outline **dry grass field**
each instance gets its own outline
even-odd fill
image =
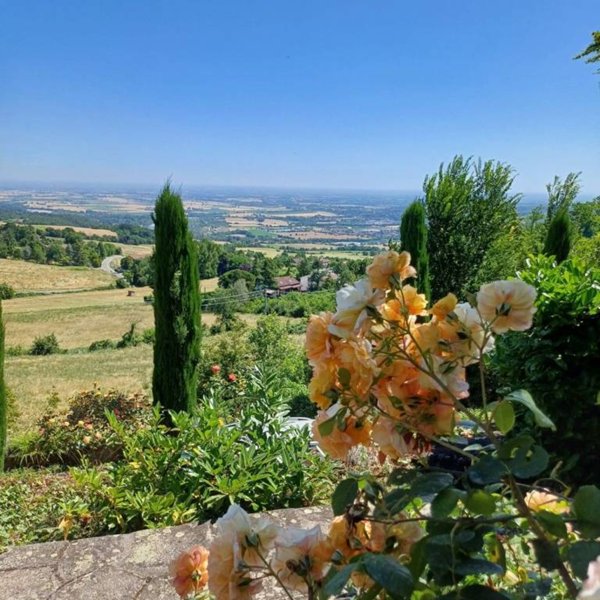
[[[114,283],[114,277],[100,270],[84,267],[62,267],[40,264],[18,260],[0,259],[0,282],[8,283],[18,292],[62,292],[107,287]]]
[[[11,431],[11,437],[22,433],[35,426],[35,422],[44,412],[49,395],[56,392],[63,402],[77,391],[90,388],[96,383],[104,388],[114,388],[127,391],[149,390],[151,384],[152,362],[152,347],[148,345],[141,345],[132,348],[75,354],[61,354],[46,356],[30,356],[8,357],[5,366],[5,376],[7,385],[17,400],[19,415]]]
[[[154,246],[150,244],[133,245],[125,244],[118,244],[121,248],[123,255],[131,257],[135,259],[140,259],[145,258],[152,255],[153,250]]]
[[[64,225],[32,225],[35,227],[43,229],[51,229],[60,231],[67,228],[73,229],[74,231],[82,233],[82,234],[91,236],[94,235],[104,237],[114,238],[118,237],[117,233],[113,231],[108,229],[83,227]]]

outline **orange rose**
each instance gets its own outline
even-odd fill
[[[322,449],[332,457],[342,460],[346,459],[349,450],[353,447],[360,444],[367,446],[370,444],[370,438],[371,426],[367,421],[359,422],[356,417],[350,415],[345,417],[343,430],[339,429],[336,424],[328,435],[322,435],[319,429],[320,425],[334,416],[340,408],[340,404],[335,404],[326,411],[320,411],[317,416],[313,424],[313,432],[314,438]]]
[[[394,251],[389,251],[375,257],[372,263],[367,269],[367,274],[373,288],[382,289],[390,289],[390,278],[395,275],[402,281],[407,278],[416,276],[416,271],[410,264],[411,258],[408,252],[398,253]]]
[[[172,584],[179,596],[183,598],[193,593],[196,593],[204,589],[208,581],[208,550],[202,546],[197,546],[183,553],[171,564],[171,574],[173,578]]]

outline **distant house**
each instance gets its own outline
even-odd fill
[[[306,276],[302,276],[300,279],[300,291],[305,292],[309,291],[310,287],[310,277],[311,276],[307,275]]]
[[[282,277],[276,277],[275,280],[276,285],[276,289],[279,294],[282,294],[294,291],[301,291],[301,282],[293,277],[287,276]]]

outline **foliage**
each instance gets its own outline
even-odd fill
[[[14,297],[15,295],[15,291],[13,287],[6,283],[0,283],[0,300],[10,299]]]
[[[538,291],[537,309],[532,330],[526,335],[509,334],[499,340],[492,365],[502,387],[515,386],[528,389],[542,409],[561,425],[557,433],[541,435],[544,444],[562,464],[561,476],[574,484],[600,482],[600,470],[596,457],[600,451],[600,439],[597,434],[597,423],[600,418],[600,407],[597,402],[600,385],[598,366],[600,349],[600,268],[587,266],[577,260],[568,260],[557,266],[550,258],[540,257],[529,261],[528,268],[520,274],[521,278],[536,287]]]
[[[40,336],[35,338],[29,351],[29,355],[39,355],[37,356],[55,354],[60,352],[59,344],[55,334],[54,333],[44,336]]]
[[[600,196],[588,202],[576,202],[571,205],[570,216],[573,223],[579,234],[586,238],[590,238],[600,233]]]
[[[19,445],[9,448],[8,462],[12,465],[44,466],[53,464],[68,465],[77,465],[86,460],[96,463],[116,460],[121,456],[123,445],[121,437],[115,434],[109,423],[109,413],[120,423],[121,433],[130,433],[148,424],[151,414],[149,400],[140,394],[127,394],[114,390],[102,391],[99,387],[77,393],[70,401],[66,411],[57,411],[53,401],[37,424],[37,434],[28,437]]]
[[[0,479],[0,553],[8,546],[48,541],[86,537],[97,535],[100,530],[89,511],[90,492],[75,482],[69,474],[62,472],[21,469],[4,473]]]
[[[8,430],[9,408],[8,396],[4,378],[4,364],[5,342],[5,329],[2,308],[2,302],[0,299],[0,472],[4,471],[4,465]]]
[[[572,227],[568,212],[565,208],[560,208],[549,224],[544,250],[545,255],[554,257],[559,264],[568,258],[571,247],[571,235]]]
[[[474,163],[458,155],[446,167],[442,164],[436,174],[426,177],[423,186],[428,225],[428,248],[433,300],[441,298],[447,289],[451,289],[461,297],[472,291],[479,270],[485,259],[488,249],[501,235],[512,227],[517,221],[516,206],[520,196],[509,193],[514,177],[512,167],[492,161]]]
[[[223,288],[232,288],[239,280],[245,281],[249,290],[253,290],[256,283],[256,277],[250,272],[240,269],[235,269],[226,272],[219,277],[219,285]]]
[[[328,291],[314,292],[307,293],[291,292],[275,298],[269,299],[265,304],[265,300],[261,298],[250,301],[243,310],[249,312],[262,314],[266,311],[281,316],[296,318],[308,317],[313,313],[332,309],[335,305],[335,293]]]
[[[593,63],[600,62],[600,31],[592,32],[592,42],[579,54],[574,59],[580,59],[584,58],[586,63]]]
[[[0,258],[14,258],[44,264],[52,264],[99,267],[104,257],[120,254],[120,248],[110,242],[104,241],[85,241],[87,237],[69,227],[60,230],[52,229],[45,230],[29,225],[6,223],[0,226]]]
[[[150,427],[130,433],[122,431],[119,423],[112,423],[124,446],[124,461],[114,464],[104,473],[93,470],[81,470],[76,476],[78,480],[94,490],[94,501],[89,509],[105,524],[106,531],[129,531],[145,527],[155,527],[211,518],[221,515],[230,503],[236,501],[253,511],[308,505],[317,501],[327,489],[331,474],[328,463],[310,450],[308,433],[286,429],[271,395],[274,391],[257,386],[254,397],[248,399],[233,425],[227,426],[217,402],[206,400],[193,415],[182,413],[171,415],[177,436],[155,419]]]
[[[118,271],[123,274],[123,278],[117,281],[117,285],[124,283],[138,287],[154,286],[154,262],[153,257],[147,257],[139,259],[135,259],[126,255],[121,260]]]
[[[546,189],[548,194],[548,199],[546,217],[546,223],[549,224],[561,210],[569,211],[571,208],[580,190],[580,185],[579,180],[581,173],[570,172],[563,181],[556,175],[553,182],[546,185]]]
[[[197,259],[181,198],[178,194],[173,193],[167,183],[157,199],[153,219],[155,226],[155,283],[154,298],[155,332],[153,386],[153,400],[165,410],[191,410],[195,403],[197,380],[197,368],[200,357],[200,301]]]
[[[429,298],[431,294],[429,272],[429,259],[427,245],[427,240],[428,234],[427,230],[425,209],[421,201],[416,200],[407,207],[402,216],[400,230],[401,249],[408,251],[412,258],[412,263],[417,271],[417,289]]]

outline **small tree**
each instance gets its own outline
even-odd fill
[[[563,181],[560,177],[555,176],[553,182],[546,185],[546,189],[548,194],[548,201],[546,219],[548,226],[552,220],[558,213],[561,209],[570,210],[580,190],[580,185],[579,180],[581,173],[570,172]]]
[[[429,257],[427,247],[427,231],[425,210],[422,202],[418,200],[414,200],[402,214],[400,229],[401,249],[409,252],[412,259],[412,265],[417,269],[417,288],[429,298],[430,294],[429,261]]]
[[[8,406],[7,395],[4,380],[4,349],[5,333],[2,315],[2,304],[0,300],[0,472],[4,470],[4,460],[6,448],[7,434]]]
[[[567,259],[571,248],[571,236],[572,230],[571,223],[567,209],[563,207],[559,210],[550,223],[548,230],[544,248],[544,254],[548,256],[554,256],[558,264]]]
[[[197,383],[197,368],[200,358],[200,338],[201,334],[200,311],[200,298],[196,249],[189,231],[187,220],[180,195],[171,191],[170,186],[166,184],[157,200],[153,217],[155,228],[155,280],[154,299],[155,331],[153,385],[153,401],[165,410],[190,411],[195,403]]]

